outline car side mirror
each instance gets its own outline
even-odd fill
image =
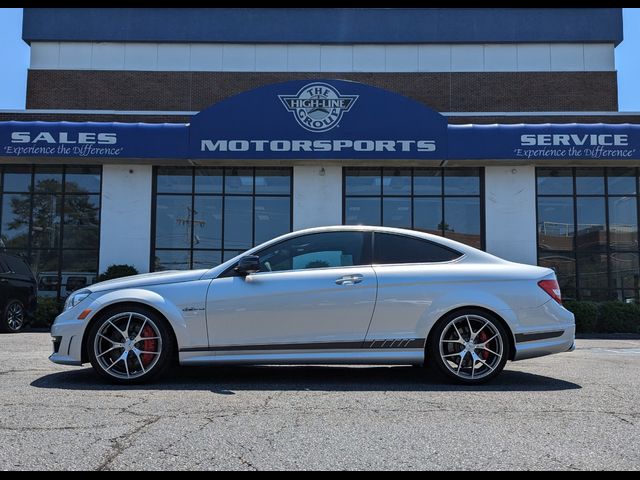
[[[259,256],[253,255],[248,255],[241,258],[238,264],[234,270],[239,274],[243,276],[249,275],[260,271],[260,261]]]

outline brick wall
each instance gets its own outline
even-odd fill
[[[102,71],[29,70],[27,90],[27,108],[44,109],[157,110],[199,111],[225,98],[266,84],[299,79],[337,78],[357,81],[396,92],[421,102],[438,111],[463,112],[490,111],[617,111],[617,72],[508,72],[486,73],[348,73],[182,72]]]
[[[151,114],[147,115],[141,114],[132,115],[91,113],[49,113],[5,112],[0,111],[0,121],[42,121],[57,122],[61,121],[78,122],[85,122],[92,121],[96,122],[149,123],[188,123],[191,117],[183,115],[161,115]],[[528,116],[524,115],[512,116],[447,116],[448,124],[515,124],[524,123],[531,124],[554,123],[595,123],[618,124],[627,123],[640,124],[640,115],[634,115],[622,113],[614,116],[583,115],[577,116],[556,115],[550,116]]]

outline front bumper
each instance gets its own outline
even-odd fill
[[[53,344],[53,353],[48,359],[54,363],[63,365],[82,366],[82,342],[87,322],[82,320],[77,320],[78,312],[74,309],[70,309],[57,317],[51,329],[51,333]]]

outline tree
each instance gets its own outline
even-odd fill
[[[46,249],[53,249],[61,247],[60,242],[61,223],[64,215],[65,241],[64,247],[71,248],[97,248],[99,241],[99,219],[98,208],[92,203],[89,195],[83,193],[76,183],[67,183],[67,193],[81,193],[73,195],[66,195],[65,200],[66,205],[62,205],[61,183],[55,179],[46,179],[38,182],[33,195],[14,196],[11,200],[11,210],[14,216],[7,225],[8,230],[21,230],[25,232],[6,241],[8,247],[22,247],[27,245],[29,223],[31,219],[31,248]]]

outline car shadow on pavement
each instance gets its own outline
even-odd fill
[[[360,391],[392,391],[427,392],[448,391],[509,392],[513,391],[536,392],[582,389],[580,385],[560,379],[517,371],[506,370],[495,379],[486,384],[478,386],[464,386],[446,383],[432,373],[421,368],[407,366],[359,367],[333,366],[225,366],[221,367],[176,367],[155,383],[143,385],[129,386],[110,385],[102,380],[89,368],[45,375],[30,384],[35,388],[83,391],[139,390],[158,391],[210,391],[216,394],[233,395],[235,391],[333,391],[337,392]]]

